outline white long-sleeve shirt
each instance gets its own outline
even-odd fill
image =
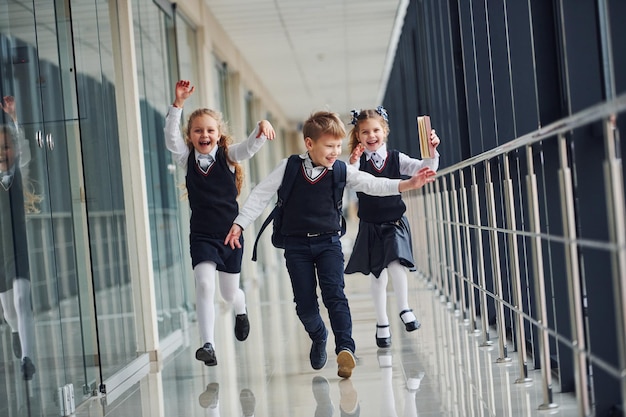
[[[287,158],[282,160],[276,168],[264,179],[254,187],[240,211],[234,222],[244,229],[250,225],[263,211],[279,188],[283,179],[287,163]],[[352,166],[347,163],[346,178],[346,187],[375,196],[384,196],[400,194],[399,189],[400,179],[377,178]],[[311,167],[312,171],[309,174],[311,178],[315,178],[323,172],[325,168],[323,166]],[[310,159],[306,153],[299,156],[304,160]]]
[[[399,152],[399,166],[401,175],[412,176],[424,167],[428,167],[437,172],[440,155],[436,150],[434,158],[426,159],[418,159],[412,158],[401,152]],[[388,154],[386,142],[375,152],[381,157],[384,164]],[[372,152],[365,150],[366,160],[370,160]],[[356,162],[351,165],[358,169],[360,166],[360,157]]]
[[[165,139],[167,149],[172,153],[177,164],[186,169],[189,155],[191,151],[182,136],[180,122],[182,112],[182,108],[170,106],[166,117],[166,121],[164,129]],[[228,148],[228,154],[231,159],[238,162],[251,158],[255,153],[259,151],[268,138],[263,134],[258,138],[259,127],[258,122],[255,129],[250,135],[246,141],[232,144]],[[214,160],[217,149],[216,145],[210,153]],[[234,166],[230,166],[231,171],[234,172]],[[195,151],[197,160],[197,151],[193,150]]]

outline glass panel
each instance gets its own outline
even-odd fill
[[[138,73],[145,164],[153,257],[153,265],[159,329],[159,337],[162,339],[181,327],[181,315],[185,301],[180,280],[184,273],[182,261],[190,258],[186,252],[183,256],[181,248],[177,215],[178,191],[173,170],[169,169],[172,157],[165,147],[163,130],[167,106],[172,100],[171,76],[168,56],[174,56],[174,51],[167,50],[173,33],[173,20],[166,15],[150,0],[133,1],[133,11]]]
[[[230,121],[228,107],[228,71],[227,64],[216,57],[214,57],[214,75],[213,79],[214,81],[215,109],[221,112],[225,121]]]
[[[82,152],[93,283],[96,304],[102,373],[103,380],[107,379],[137,357],[136,325],[133,304],[127,245],[119,141],[117,118],[114,58],[113,54],[114,48],[111,31],[112,25],[108,3],[95,0],[72,0],[72,27],[74,38],[80,133],[82,138]]]
[[[9,187],[3,187],[1,200],[9,198],[11,204],[3,206],[2,226],[4,231],[13,230],[13,237],[3,232],[1,249],[4,269],[2,276],[2,305],[8,330],[1,333],[1,344],[20,354],[22,360],[4,354],[2,365],[5,384],[0,391],[7,401],[0,401],[1,415],[16,415],[27,409],[31,415],[58,415],[57,387],[73,384],[77,404],[94,384],[98,374],[95,361],[98,355],[93,322],[93,302],[81,298],[81,294],[89,294],[90,276],[87,266],[88,252],[80,226],[82,213],[79,195],[79,139],[77,122],[72,45],[68,4],[64,2],[11,0],[0,3],[1,95],[14,97],[15,113],[5,105],[2,122],[14,128],[17,119],[17,137],[25,138],[26,144],[17,158],[18,164],[4,169],[13,179]]]

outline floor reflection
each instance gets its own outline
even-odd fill
[[[336,365],[332,360],[320,371],[311,370],[308,355],[309,340],[297,319],[292,302],[284,297],[267,298],[270,292],[260,286],[247,289],[252,330],[247,342],[237,342],[232,335],[232,318],[228,309],[218,308],[216,335],[220,338],[220,364],[208,368],[194,359],[196,329],[191,325],[183,346],[165,361],[161,370],[147,375],[112,401],[105,398],[82,405],[77,412],[78,417],[132,417],[177,416],[183,417],[296,416],[333,417],[355,416],[368,417],[512,416],[537,416],[541,395],[539,383],[521,386],[515,383],[517,367],[497,365],[498,349],[481,347],[480,341],[446,304],[416,276],[411,285],[412,304],[423,328],[408,334],[400,321],[392,321],[393,346],[388,349],[378,349],[375,342],[374,315],[366,279],[348,280],[346,286],[353,317],[353,336],[357,344],[357,366],[351,379],[341,379],[336,374]],[[573,396],[560,394],[558,414],[562,416],[576,416]],[[532,378],[539,378],[539,371],[530,371]]]

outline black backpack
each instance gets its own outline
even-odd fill
[[[288,199],[296,177],[302,164],[302,158],[298,155],[291,155],[288,160],[281,185],[278,190],[277,195],[277,201],[275,207],[265,220],[258,233],[254,244],[252,258],[253,262],[257,260],[257,245],[261,235],[270,222],[273,221],[273,231],[271,239],[273,245],[277,248],[285,248],[284,244],[285,236],[281,234],[283,205]],[[333,179],[333,198],[341,219],[341,235],[343,236],[346,231],[346,226],[345,219],[342,212],[342,202],[343,192],[346,182],[346,163],[337,160],[332,169]]]

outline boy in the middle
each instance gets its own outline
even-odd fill
[[[352,337],[352,323],[348,302],[344,293],[343,254],[340,239],[341,219],[333,197],[333,175],[328,174],[336,164],[346,164],[338,159],[346,133],[345,126],[336,113],[320,111],[311,115],[304,124],[302,131],[307,152],[301,155],[302,164],[289,195],[283,204],[282,233],[285,237],[285,258],[292,285],[297,314],[312,341],[309,359],[314,370],[322,369],[327,361],[326,345],[328,332],[320,314],[316,288],[318,280],[323,302],[327,309],[335,340],[339,377],[349,378],[356,364],[355,355],[355,343]],[[239,247],[239,238],[243,230],[261,214],[281,185],[287,163],[285,158],[270,174],[253,189],[235,220],[224,242],[232,247]],[[418,188],[434,181],[435,171],[426,167],[407,180],[378,178],[348,165],[346,169],[346,186],[370,195],[387,196]]]

